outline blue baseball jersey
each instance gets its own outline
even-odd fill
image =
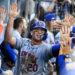
[[[75,67],[71,66],[73,67],[68,67],[68,71],[67,69],[66,66],[68,63],[69,65],[74,63],[72,62],[65,62],[63,53],[62,55],[58,56],[58,65],[60,73],[60,75],[75,75]]]

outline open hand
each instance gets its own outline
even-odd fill
[[[9,14],[9,18],[10,17],[14,18],[19,15],[20,11],[19,9],[18,11],[17,5],[18,4],[14,3],[10,6]]]
[[[60,29],[61,39],[60,41],[61,45],[59,55],[62,54],[71,54],[71,49],[70,51],[71,45],[71,40],[74,38],[69,36],[70,34],[70,27],[66,26],[63,26],[61,30]]]
[[[4,21],[6,16],[6,11],[4,6],[3,5],[0,9],[0,24],[3,24]]]

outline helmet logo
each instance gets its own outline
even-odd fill
[[[40,21],[39,23],[40,27],[42,24]]]

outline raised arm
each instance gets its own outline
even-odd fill
[[[57,0],[53,0],[53,2],[49,5],[48,10],[48,12],[52,12],[55,6]]]
[[[13,24],[14,18],[18,15],[20,11],[17,11],[17,4],[15,2],[14,4],[10,6],[9,15],[9,17],[6,29],[5,34],[5,41],[12,45],[13,47],[16,43],[16,39],[17,38],[13,37]]]
[[[68,21],[65,21],[63,25],[62,23],[62,29],[60,31],[61,36],[60,43],[61,44],[60,49],[59,55],[64,54],[62,55],[69,54],[71,53],[71,40],[74,38],[75,38],[75,37],[71,37],[70,36],[70,28],[71,26]],[[66,20],[68,20],[67,18]],[[67,25],[66,26],[66,24],[67,24]]]

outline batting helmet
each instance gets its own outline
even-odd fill
[[[44,16],[44,21],[47,21],[56,20],[56,18],[55,14],[49,14],[51,13],[47,14]]]
[[[75,26],[73,26],[72,31],[74,34],[75,32]]]
[[[43,28],[47,33],[47,28],[45,23],[42,21],[38,21],[34,22],[31,28],[31,30],[35,28]]]
[[[70,33],[70,37],[75,37],[75,25],[74,27],[73,25],[72,30]],[[73,43],[75,43],[75,38],[73,38],[71,42],[71,48],[73,48]]]
[[[73,26],[72,29],[71,33],[70,31],[70,35],[71,37],[75,36],[75,26]]]

